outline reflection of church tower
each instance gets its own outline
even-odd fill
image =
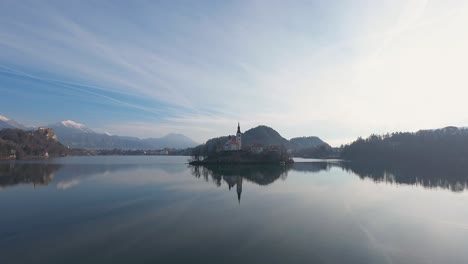
[[[238,150],[241,150],[242,146],[241,136],[240,125],[238,121],[238,126],[236,135],[236,139],[238,146]]]
[[[242,181],[243,181],[241,176],[238,176],[237,183],[237,187],[238,201],[240,204],[242,189]]]

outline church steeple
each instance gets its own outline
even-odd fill
[[[239,204],[240,204],[242,189],[242,184],[243,180],[242,176],[236,176],[238,177],[237,179],[237,183],[236,183],[238,199]]]
[[[242,141],[241,137],[242,135],[240,129],[240,124],[238,121],[238,124],[236,136],[237,150],[241,150],[242,148]]]

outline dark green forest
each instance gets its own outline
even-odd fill
[[[366,139],[360,138],[350,144],[343,147],[341,155],[343,159],[355,161],[372,161],[389,162],[418,161],[425,162],[430,161],[434,162],[441,161],[468,161],[468,129],[453,127],[447,127],[442,129],[430,130],[422,130],[413,133],[407,132],[400,132],[382,135],[372,135]]]

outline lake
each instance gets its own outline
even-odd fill
[[[279,166],[188,167],[186,157],[147,157],[101,156],[97,157],[71,157],[42,161],[0,162],[0,263],[260,263],[468,263],[468,194],[467,190],[468,168],[452,165],[433,167],[428,165],[404,166],[394,168],[346,163],[302,160],[289,167]]]

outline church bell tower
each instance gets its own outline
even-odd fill
[[[240,123],[238,121],[238,124],[236,136],[237,146],[238,144],[238,150],[241,150],[242,146],[241,135],[240,127]]]

